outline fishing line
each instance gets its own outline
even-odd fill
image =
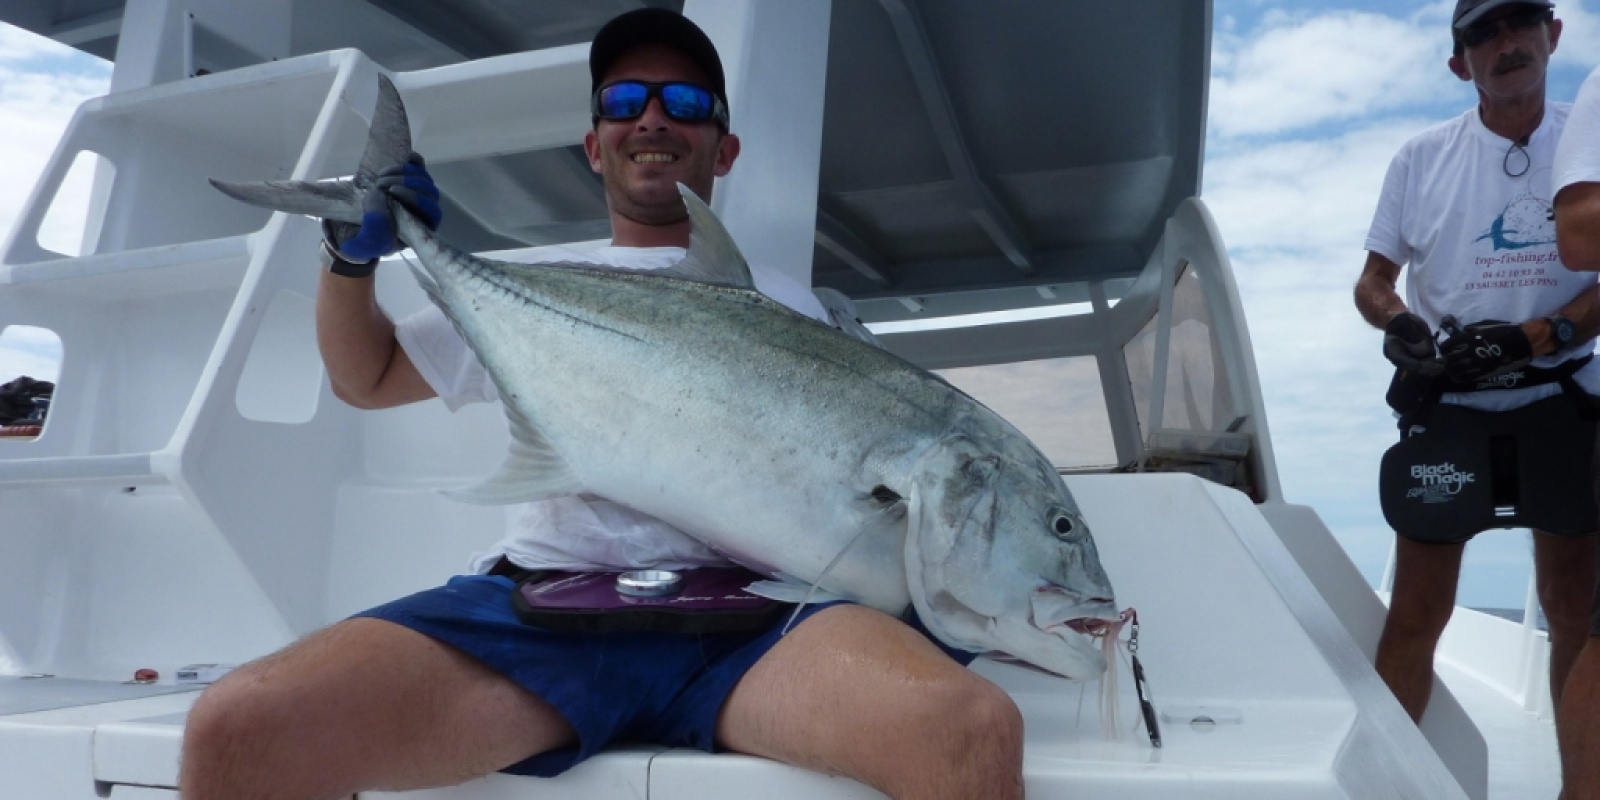
[[[794,613],[789,614],[789,621],[784,622],[784,629],[778,631],[778,635],[789,635],[789,627],[794,627],[795,621],[806,604],[811,602],[811,595],[816,594],[816,587],[822,586],[822,579],[827,578],[827,573],[832,573],[835,567],[856,544],[867,531],[866,526],[862,526],[861,530],[856,532],[834,558],[831,562],[822,568],[822,572],[811,585],[811,589],[806,589],[805,597],[800,598],[800,605],[795,606]]]

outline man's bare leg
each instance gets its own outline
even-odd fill
[[[457,784],[573,741],[575,733],[560,714],[530,693],[457,650],[401,626],[371,618],[343,621],[234,672],[205,692],[190,713],[185,730],[179,789],[184,800],[332,800],[366,789],[405,789]]]
[[[1559,719],[1562,707],[1562,693],[1572,667],[1589,636],[1596,576],[1596,541],[1594,536],[1559,536],[1534,530],[1533,537],[1537,593],[1548,624],[1550,649],[1549,681],[1552,700]]]
[[[1438,641],[1453,609],[1464,544],[1428,544],[1416,542],[1397,536],[1395,577],[1389,608],[1377,650],[1375,668],[1413,720],[1419,721],[1428,704],[1433,684],[1433,656]]]
[[[738,683],[722,710],[717,730],[717,741],[726,748],[860,780],[899,800],[1019,800],[1023,795],[1021,776],[1023,732],[1020,711],[1001,689],[950,659],[919,634],[885,614],[858,606],[837,606],[815,614],[786,635]]]
[[[1600,636],[1590,636],[1570,672],[1557,712],[1557,730],[1562,763],[1563,790],[1559,800],[1600,800]]]

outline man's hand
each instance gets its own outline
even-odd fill
[[[363,221],[359,227],[341,223],[325,223],[325,235],[344,261],[356,264],[369,264],[382,257],[396,252],[403,246],[396,236],[396,224],[389,207],[389,199],[393,198],[419,218],[431,230],[436,230],[442,218],[438,190],[426,169],[424,159],[420,154],[412,153],[406,163],[389,168],[378,174],[376,181],[363,198]]]
[[[1438,375],[1445,369],[1444,364],[1437,359],[1433,332],[1422,318],[1410,312],[1402,312],[1391,318],[1384,329],[1383,354],[1399,369],[1428,376]]]
[[[1449,337],[1440,347],[1444,362],[1444,373],[1456,383],[1473,383],[1527,365],[1533,358],[1532,345],[1520,324],[1491,320],[1485,320],[1471,325]]]

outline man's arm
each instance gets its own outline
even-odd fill
[[[1459,383],[1471,383],[1524,366],[1534,358],[1554,352],[1557,348],[1548,318],[1540,317],[1517,323],[1482,322],[1468,326],[1466,330],[1452,336],[1440,346],[1444,361],[1444,373]],[[1553,313],[1569,319],[1574,325],[1574,344],[1593,338],[1600,325],[1600,285],[1591,285]]]
[[[1600,332],[1600,284],[1589,287],[1554,313],[1573,322],[1575,330],[1574,344],[1593,338]],[[1544,318],[1537,318],[1523,322],[1522,327],[1532,346],[1533,355],[1537,357],[1553,352],[1556,348],[1549,322]]]
[[[376,302],[374,276],[351,278],[324,271],[319,282],[316,309],[316,319],[318,346],[328,371],[333,391],[338,398],[358,408],[371,409],[388,408],[434,397],[434,393],[393,335],[396,327]]]
[[[1562,262],[1568,269],[1576,271],[1600,271],[1600,183],[1586,182],[1569,185],[1561,190],[1555,198],[1554,211],[1558,249]]]
[[[360,226],[323,222],[325,269],[319,281],[316,314],[318,344],[336,397],[356,407],[367,409],[389,408],[437,396],[433,388],[425,381],[396,338],[394,324],[376,303],[374,274],[380,257],[401,250],[391,204],[398,201],[432,231],[437,229],[442,217],[438,193],[421,154],[412,152],[403,163],[381,171],[362,199],[363,214]]]
[[[1395,290],[1402,266],[1377,253],[1369,251],[1367,260],[1355,288],[1355,304],[1364,319],[1375,328],[1383,329],[1396,315],[1407,312],[1408,308]]]

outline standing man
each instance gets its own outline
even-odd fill
[[[1453,13],[1451,73],[1475,86],[1480,102],[1459,117],[1426,130],[1404,145],[1389,167],[1366,245],[1369,253],[1355,292],[1356,307],[1370,324],[1385,331],[1384,353],[1405,376],[1436,376],[1437,402],[1502,414],[1562,392],[1558,379],[1563,374],[1591,395],[1600,390],[1600,363],[1577,361],[1590,355],[1600,316],[1595,277],[1572,274],[1559,264],[1550,212],[1550,164],[1570,106],[1545,101],[1546,67],[1563,29],[1546,0],[1459,0]],[[1431,693],[1433,652],[1452,611],[1466,537],[1453,540],[1397,530],[1395,577],[1390,607],[1376,657],[1376,669],[1414,720],[1421,719]],[[1594,581],[1595,537],[1562,536],[1536,530],[1532,535],[1539,596],[1550,627],[1550,692],[1558,702],[1569,670],[1587,633]],[[1448,315],[1470,327],[1437,349],[1433,339]],[[1395,289],[1403,264],[1411,268],[1404,302]],[[1472,433],[1445,429],[1442,420],[1430,434],[1447,437]]]
[[[1010,698],[910,626],[875,610],[848,604],[808,606],[785,636],[782,621],[757,633],[561,633],[520,623],[510,602],[516,579],[538,570],[688,569],[726,563],[682,532],[597,496],[571,495],[528,505],[500,544],[470,575],[342,621],[229,675],[201,696],[187,720],[180,781],[184,800],[325,800],[364,791],[450,785],[497,771],[556,776],[614,741],[627,740],[748,753],[862,781],[896,798],[1021,798],[1022,720]],[[613,232],[612,246],[590,254],[563,252],[561,260],[657,270],[681,261],[691,233],[678,182],[709,200],[715,177],[727,174],[740,152],[739,138],[730,133],[723,69],[713,46],[700,29],[677,13],[647,7],[615,18],[597,34],[590,51],[594,128],[583,141],[590,164],[603,178]],[[437,225],[437,194],[419,158],[383,179],[360,233],[331,243],[318,295],[318,340],[336,395],[359,408],[385,408],[438,396],[451,406],[495,398],[492,381],[448,322],[434,308],[394,325],[375,302],[372,273],[377,257],[397,248],[384,191]],[[808,290],[752,264],[758,287],[818,319],[826,314]]]
[[[1562,262],[1569,270],[1600,271],[1600,67],[1587,78],[1573,107],[1555,155],[1553,184],[1556,233]],[[1596,587],[1597,596],[1588,638],[1567,679],[1558,710],[1558,738],[1562,755],[1563,789],[1561,800],[1600,800],[1600,583]]]

